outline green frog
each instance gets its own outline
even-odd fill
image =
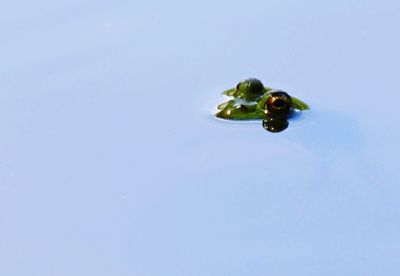
[[[216,117],[224,119],[237,120],[251,120],[260,119],[264,120],[263,124],[266,129],[265,125],[287,125],[282,123],[292,115],[294,111],[301,111],[308,110],[309,106],[307,104],[283,91],[265,87],[261,81],[254,78],[250,78],[237,84],[236,88],[234,88],[224,91],[223,94],[233,98],[228,101],[219,105]],[[276,127],[272,129],[277,129]]]

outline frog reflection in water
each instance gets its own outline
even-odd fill
[[[300,100],[291,96],[285,92],[280,90],[274,90],[264,86],[260,80],[251,78],[241,82],[233,89],[226,90],[223,94],[234,98],[219,105],[216,117],[224,119],[237,120],[248,120],[263,119],[263,126],[267,131],[274,132],[280,132],[287,128],[289,124],[287,119],[294,115],[294,111],[301,111],[309,109],[308,105]]]

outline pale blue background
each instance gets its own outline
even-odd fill
[[[0,15],[0,275],[32,276],[123,275],[153,276],[294,275],[314,276],[400,275],[400,191],[399,152],[400,128],[398,124],[400,43],[400,5],[398,1],[227,1],[138,1],[27,0],[2,2]],[[292,122],[288,130],[278,135],[265,132],[259,123],[246,124],[223,122],[213,119],[211,112],[220,99],[219,92],[250,76],[262,79],[267,85],[286,90],[311,104],[313,109]]]

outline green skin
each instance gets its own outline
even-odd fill
[[[266,102],[270,96],[271,88],[264,87],[263,92],[255,94],[253,93],[249,93],[248,85],[246,85],[248,81],[244,81],[243,83],[236,88],[230,89],[223,92],[223,94],[234,98],[218,106],[218,112],[216,115],[216,117],[224,119],[237,120],[248,120],[265,119],[267,116],[264,107]],[[291,97],[292,101],[292,108],[299,111],[308,110],[309,106],[305,103],[295,97]]]

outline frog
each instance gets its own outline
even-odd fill
[[[285,125],[284,121],[291,117],[295,112],[308,110],[309,106],[304,102],[297,98],[290,95],[284,91],[267,87],[258,79],[254,78],[249,78],[238,83],[235,88],[231,88],[221,93],[231,98],[231,99],[217,106],[218,112],[214,115],[218,118],[230,120],[263,120],[263,125]]]
[[[267,87],[259,80],[255,78],[250,78],[238,83],[235,88],[228,89],[222,93],[232,99],[217,106],[219,111],[215,114],[218,118],[230,120],[262,120],[263,128],[268,131],[274,133],[280,132],[286,129],[289,125],[288,119],[302,111],[308,110],[309,106],[301,100],[290,95],[285,91],[274,89]]]

